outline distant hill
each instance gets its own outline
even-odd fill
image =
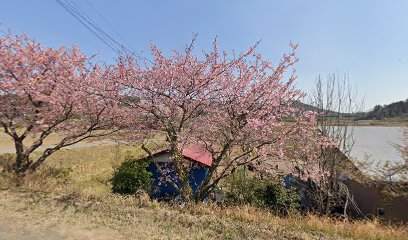
[[[381,106],[382,105],[376,105],[373,110],[368,112],[363,116],[359,119],[369,120],[367,119],[375,119],[396,118],[408,118],[408,98],[407,100],[395,102],[390,104]]]
[[[326,111],[322,110],[317,107],[304,103],[300,102],[296,102],[294,105],[299,108],[303,110],[307,110],[317,112],[320,114],[323,114],[328,117],[344,117],[356,120],[381,120],[393,118],[404,118],[408,119],[408,98],[404,101],[400,101],[396,102],[386,105],[376,105],[373,110],[367,112],[345,113],[340,113],[333,111]]]
[[[328,110],[324,110],[310,104],[303,103],[303,102],[298,101],[294,103],[294,107],[298,108],[304,111],[311,111],[316,112],[322,115],[329,116],[327,117],[332,117],[341,116],[346,117],[351,114],[345,113],[340,113],[333,111]]]

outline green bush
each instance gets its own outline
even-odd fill
[[[297,212],[299,208],[299,196],[294,190],[285,188],[277,179],[266,179],[260,180],[255,177],[249,176],[248,171],[244,169],[240,169],[226,179],[224,192],[225,194],[225,200],[227,204],[237,205],[248,204],[258,207],[267,208],[284,215],[288,214],[290,212]]]
[[[249,204],[254,205],[262,205],[263,193],[263,189],[262,182],[252,177],[248,176],[248,172],[243,169],[239,169],[231,175],[226,178],[224,191],[226,204],[239,205]]]
[[[280,183],[273,182],[269,182],[264,186],[263,193],[263,201],[264,205],[283,215],[287,215],[290,212],[298,212],[300,205],[300,201],[299,196],[294,189],[287,189]]]
[[[115,171],[112,180],[112,192],[127,195],[132,195],[136,193],[140,189],[150,192],[153,181],[151,173],[146,170],[149,165],[149,163],[144,160],[136,159],[129,155],[125,159],[125,160]]]

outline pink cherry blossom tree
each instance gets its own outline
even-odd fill
[[[267,171],[269,167],[268,163],[270,159],[293,160],[299,162],[310,162],[303,165],[305,170],[319,156],[315,156],[315,147],[328,146],[332,143],[319,134],[315,127],[315,113],[305,112],[298,108],[298,102],[305,95],[294,86],[296,76],[292,66],[297,62],[296,53],[297,45],[291,44],[292,51],[288,54],[275,66],[256,53],[256,45],[239,54],[219,51],[215,40],[212,51],[203,53],[201,57],[193,52],[194,41],[181,52],[175,51],[168,58],[153,44],[151,48],[154,58],[153,62],[140,62],[129,56],[121,58],[117,66],[118,77],[115,84],[122,87],[122,93],[127,98],[121,98],[122,104],[127,106],[128,116],[134,119],[128,139],[135,140],[141,136],[133,137],[135,132],[146,134],[145,139],[150,139],[159,134],[165,134],[166,144],[172,154],[176,174],[182,183],[178,185],[171,180],[167,179],[173,186],[177,188],[185,200],[192,199],[193,194],[188,182],[186,162],[182,156],[183,149],[190,146],[205,148],[206,152],[211,154],[212,164],[195,198],[201,200],[216,187],[220,180],[234,172],[237,168],[251,163]],[[145,146],[145,151],[151,155],[153,151]],[[317,176],[322,173],[310,171],[311,175]]]
[[[88,138],[104,136],[118,129],[113,125],[118,119],[117,105],[113,99],[104,97],[114,93],[106,89],[107,83],[112,76],[112,71],[108,68],[103,68],[96,65],[91,66],[86,58],[75,45],[72,49],[61,48],[55,49],[42,47],[37,43],[24,36],[6,36],[0,39],[0,123],[5,133],[13,139],[16,151],[15,166],[17,174],[23,174],[30,170],[34,171],[52,154],[60,149],[74,144]],[[53,146],[45,146],[44,150],[40,148],[48,136],[56,132],[63,138]],[[40,152],[35,158],[31,157],[34,151]],[[31,137],[31,141],[26,141]]]

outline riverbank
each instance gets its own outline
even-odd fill
[[[403,127],[407,127],[408,125],[408,118],[397,118],[395,119],[377,120],[362,120],[354,121],[355,125],[358,126],[390,126]]]
[[[344,126],[382,126],[387,127],[385,126],[396,127],[408,127],[408,118],[389,118],[391,119],[375,120],[351,120],[353,119],[345,120],[343,119],[339,121],[335,120],[331,121],[326,121],[325,124],[328,125],[332,125],[336,126],[340,124],[340,125]]]
[[[408,239],[408,231],[406,227],[384,225],[374,220],[346,222],[312,215],[304,216],[297,215],[286,217],[280,217],[262,209],[258,209],[250,206],[228,207],[205,206],[183,207],[151,202],[145,195],[128,197],[112,194],[109,180],[114,170],[123,160],[125,153],[130,150],[134,155],[141,154],[140,149],[130,146],[115,145],[86,148],[68,149],[55,153],[39,171],[18,181],[10,174],[4,172],[0,174],[0,215],[5,216],[0,223],[0,230],[5,231],[10,235],[5,239],[48,239],[43,236],[54,237],[50,239],[219,239]]]

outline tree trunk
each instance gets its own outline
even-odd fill
[[[16,156],[16,163],[15,170],[16,174],[20,175],[25,173],[27,171],[29,163],[29,157],[28,155],[24,153],[24,148],[22,140],[15,140]]]
[[[34,162],[27,167],[29,169],[32,171],[34,171],[42,165],[43,163],[47,158],[48,157],[55,152],[61,148],[59,147],[55,147],[57,148],[50,149],[46,149],[40,157]]]
[[[189,182],[188,175],[188,168],[187,170],[185,166],[183,166],[183,157],[179,149],[178,148],[176,143],[172,142],[171,145],[171,149],[174,160],[174,164],[175,170],[177,176],[181,182],[180,190],[180,194],[182,198],[185,203],[189,203],[193,198],[193,192]]]

